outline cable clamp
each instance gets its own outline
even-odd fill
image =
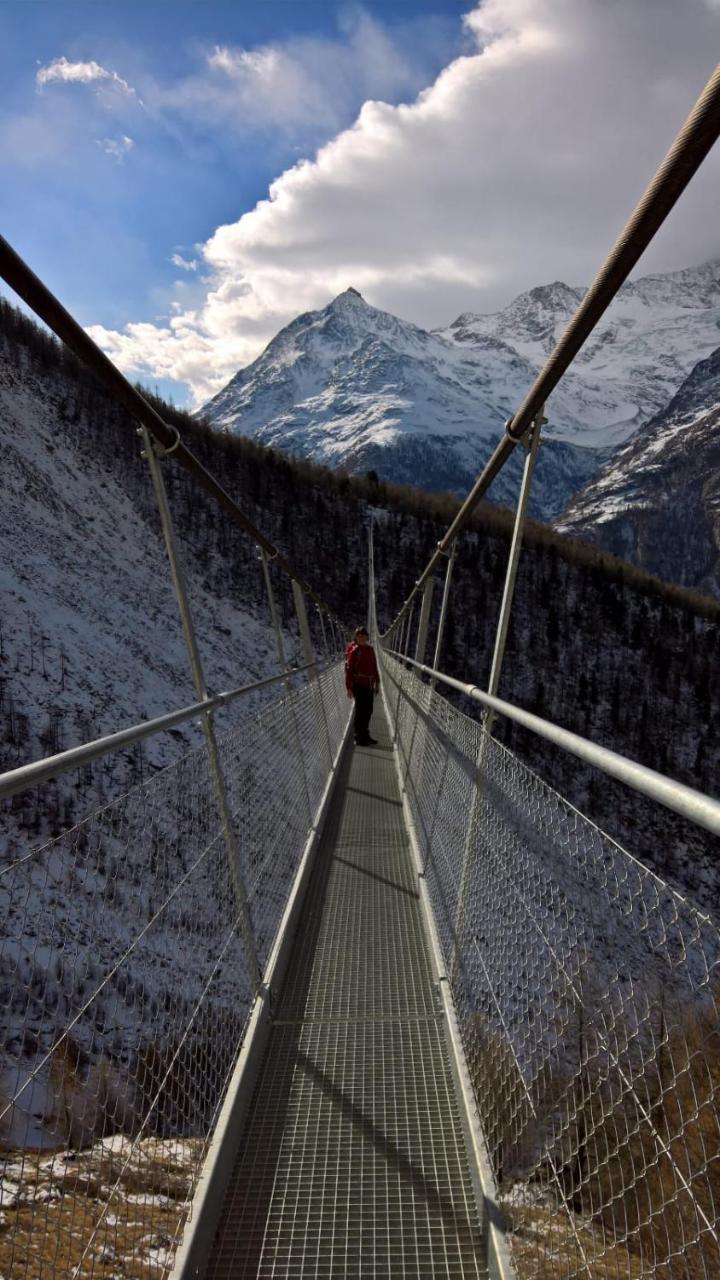
[[[170,424],[165,424],[174,434],[175,438],[173,442],[170,446],[164,446],[155,438],[153,438],[153,446],[156,457],[161,458],[168,456],[177,450],[181,442],[181,438],[178,428]]]
[[[548,417],[542,416],[534,419],[529,429],[520,438],[512,433],[511,428],[514,418],[510,418],[505,422],[504,429],[504,433],[513,443],[522,445],[525,449],[529,450],[535,430],[540,430],[548,421]]]

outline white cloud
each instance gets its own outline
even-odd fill
[[[45,66],[41,67],[36,74],[36,82],[40,91],[46,85],[54,82],[88,84],[100,82],[109,84],[131,97],[136,97],[135,90],[118,73],[107,69],[94,60],[70,62],[65,56],[61,56]]]
[[[126,135],[116,138],[105,138],[97,140],[97,145],[118,164],[123,162],[124,158],[134,146],[134,140]]]
[[[402,38],[402,32],[393,34],[359,6],[346,10],[338,37],[301,36],[252,48],[217,46],[206,55],[203,71],[171,86],[156,86],[153,104],[160,110],[176,112],[196,121],[221,123],[241,135],[251,131],[284,133],[304,143],[315,144],[337,131],[367,97],[414,97],[427,79],[427,50],[419,38]]]
[[[198,264],[196,259],[188,260],[184,259],[179,253],[174,253],[170,260],[172,264],[181,269],[188,272],[193,272],[197,271]]]
[[[707,54],[717,43],[720,21],[704,0],[634,0],[630,5],[599,0],[485,0],[465,20],[475,50],[454,60],[410,105],[392,106],[372,98],[365,103],[355,124],[275,180],[265,200],[232,224],[218,228],[201,251],[211,276],[205,300],[163,326],[131,325],[121,334],[97,330],[108,352],[124,366],[187,382],[200,401],[255,355],[278,328],[302,310],[325,304],[334,294],[352,283],[373,303],[425,325],[448,323],[460,310],[490,310],[531,285],[558,278],[578,285],[591,279],[713,68]],[[716,157],[708,161],[643,265],[647,269],[670,269],[719,255]],[[321,80],[287,79],[281,50],[214,51],[215,72],[274,102],[277,117],[303,102],[309,111]]]

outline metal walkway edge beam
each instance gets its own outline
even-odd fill
[[[172,453],[177,462],[193,475],[202,487],[281,569],[300,583],[307,594],[333,616],[337,616],[300,576],[275,545],[263,534],[200,461],[182,441],[177,429],[167,424],[138,390],[131,384],[43,283],[32,271],[4,237],[0,236],[0,275],[93,374],[113,397],[120,402],[134,420],[146,428],[167,454]]]
[[[536,379],[522,404],[508,424],[503,436],[419,578],[397,617],[405,612],[411,600],[432,573],[439,559],[466,526],[481,499],[517,445],[527,433],[538,411],[547,400],[711,149],[720,134],[720,69],[718,65],[675,140],[567,327]]]
[[[449,1036],[409,847],[388,725],[379,706],[373,723],[379,740],[375,749],[355,748],[344,760],[317,854],[285,980],[263,1032],[268,1045],[252,1098],[244,1089],[245,1130],[232,1121],[232,1144],[238,1152],[224,1195],[194,1206],[187,1236],[198,1266],[177,1267],[172,1279],[239,1280],[267,1276],[331,1277],[488,1280],[485,1231],[463,1119],[464,1101],[457,1091]],[[201,1264],[211,1221],[218,1225],[206,1268]]]
[[[349,715],[345,731],[334,758],[322,796],[311,825],[295,879],[247,1026],[241,1050],[233,1072],[195,1191],[192,1215],[188,1220],[173,1265],[171,1280],[195,1280],[204,1273],[223,1204],[224,1193],[237,1153],[255,1084],[271,1031],[273,1009],[286,974],[314,866],[316,855],[336,789],[340,769],[348,747],[352,721]]]
[[[489,695],[475,685],[462,682],[432,668],[416,662],[393,650],[385,650],[388,654],[432,679],[458,691],[499,715],[509,719],[646,796],[696,823],[716,835],[720,835],[720,801],[708,796],[606,748],[597,745],[586,739],[503,700]]]

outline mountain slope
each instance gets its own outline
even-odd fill
[[[444,336],[425,331],[368,305],[354,289],[348,289],[322,310],[302,315],[281,331],[254,363],[240,371],[201,413],[214,427],[239,433],[286,452],[359,473],[372,469],[391,481],[460,494],[468,490],[496,442],[500,431],[535,374],[531,365],[503,342],[485,341],[470,350]],[[558,458],[545,458],[538,468],[534,510],[545,515],[555,512],[598,466],[593,452],[556,444],[548,446]],[[517,494],[519,462],[501,475],[494,495],[497,501],[514,502]]]
[[[720,347],[707,359],[699,362],[665,409],[641,430],[573,501],[557,523],[558,530],[583,537],[668,580],[720,595]]]
[[[487,316],[463,315],[447,329],[428,332],[368,305],[354,289],[348,289],[322,310],[301,315],[276,336],[257,360],[239,372],[202,412],[219,429],[240,433],[289,453],[358,472],[374,469],[387,480],[461,494],[467,491],[498,440],[504,422],[517,407],[584,293],[558,283],[530,290],[503,311]],[[547,406],[546,446],[539,461],[533,497],[533,511],[546,518],[556,515],[609,458],[611,452],[666,403],[698,358],[715,349],[720,321],[720,262],[663,276],[653,276],[628,284]],[[493,501],[514,504],[518,485],[519,457],[499,478],[492,492]]]
[[[680,271],[644,277],[624,285],[554,393],[547,409],[551,422],[548,433],[553,438],[600,448],[615,447],[631,437],[641,424],[663,408],[698,361],[716,349],[720,327],[720,260]],[[491,315],[463,315],[444,334],[470,346],[489,340],[507,343],[534,368],[539,368],[556,343],[585,293],[558,282],[523,293],[502,311]]]

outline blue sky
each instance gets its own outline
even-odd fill
[[[0,75],[4,112],[16,124],[13,145],[0,150],[4,234],[83,322],[115,327],[139,315],[149,319],[166,308],[179,274],[171,259],[176,251],[192,262],[193,245],[255,205],[276,175],[355,119],[367,86],[360,74],[344,95],[333,91],[326,118],[250,122],[230,131],[212,110],[184,110],[156,98],[206,73],[207,59],[215,48],[254,50],[308,40],[327,43],[327,57],[351,44],[361,24],[374,24],[394,46],[403,48],[410,65],[410,76],[383,80],[384,97],[396,103],[429,83],[462,46],[462,0],[384,0],[380,3],[337,4],[324,0],[256,0],[238,3],[156,2],[114,3],[1,0]],[[134,96],[101,80],[90,86],[57,80],[38,86],[37,73],[61,57],[72,63],[96,62],[135,89]],[[145,110],[137,104],[149,82],[155,88]],[[107,88],[106,102],[96,93]],[[133,139],[124,153],[124,138]]]
[[[4,235],[127,372],[172,391],[180,401],[200,403],[299,311],[323,304],[352,282],[374,303],[425,325],[449,323],[460,310],[489,310],[506,303],[520,290],[556,277],[586,283],[709,75],[720,29],[719,0],[482,0],[364,0],[363,4],[313,0],[254,0],[250,3],[0,0],[0,175]],[[717,164],[713,162],[646,266],[669,270],[720,254],[717,227]]]

